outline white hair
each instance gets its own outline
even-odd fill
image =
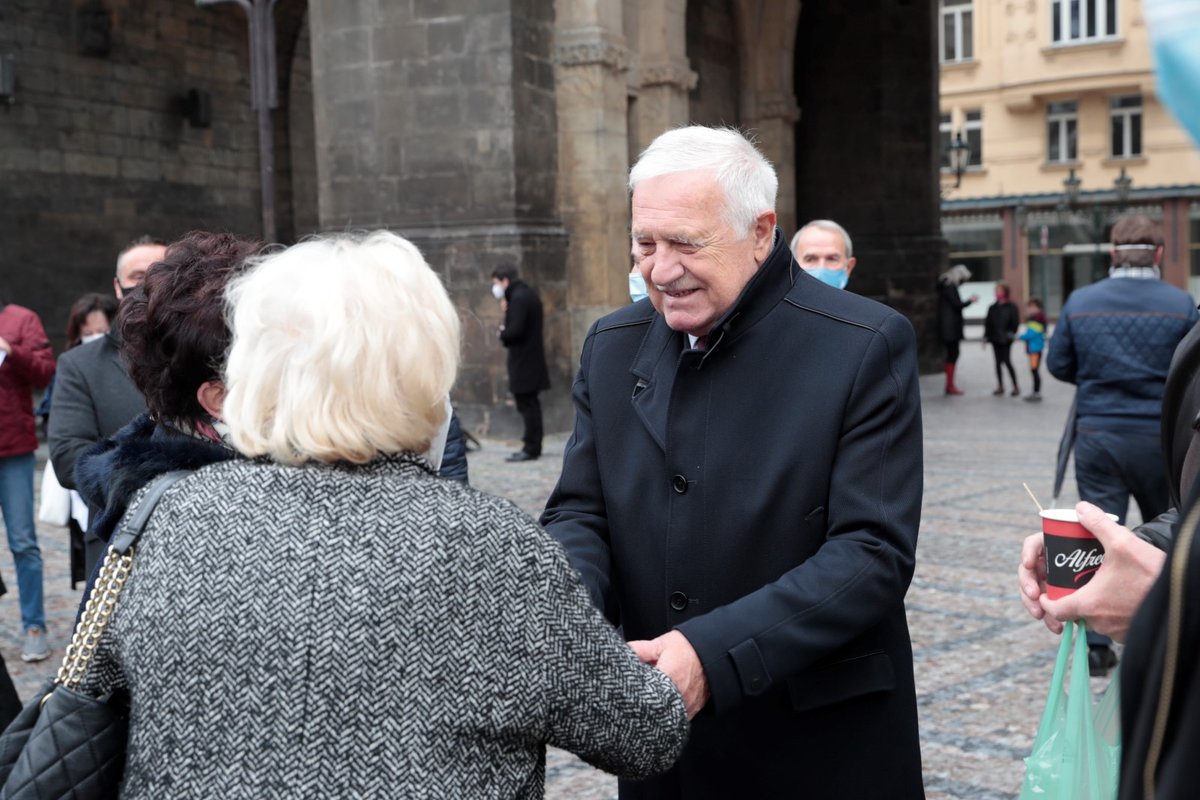
[[[831,220],[820,219],[811,221],[798,230],[791,241],[790,248],[795,253],[798,242],[804,232],[810,229],[817,229],[840,235],[844,243],[845,256],[848,261],[853,255],[852,244],[850,236],[842,226]]]
[[[965,264],[956,264],[941,275],[939,279],[943,282],[955,285],[959,285],[971,279],[972,274]]]
[[[629,188],[632,192],[641,181],[664,175],[695,170],[708,170],[713,172],[725,195],[724,221],[740,233],[748,236],[755,221],[762,212],[774,211],[779,178],[771,164],[745,135],[735,129],[724,127],[689,126],[670,130],[658,136],[642,153],[630,171]]]
[[[265,455],[280,463],[296,464],[308,461],[365,463],[381,455],[426,451],[445,418],[445,401],[459,368],[460,322],[443,285],[413,244],[390,232],[384,231],[313,239],[256,260],[257,264],[227,287],[232,343],[225,371],[226,396],[222,411],[236,448],[249,457]]]

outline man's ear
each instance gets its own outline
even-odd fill
[[[219,421],[223,419],[222,414],[222,408],[226,393],[226,388],[221,380],[210,380],[203,383],[198,387],[196,395],[198,403],[208,414]]]
[[[1155,266],[1161,266],[1165,251],[1164,245],[1159,245],[1154,252],[1154,262]]]
[[[754,256],[756,263],[760,265],[765,262],[773,247],[777,216],[775,211],[767,211],[762,213],[755,219],[751,233],[754,240]]]
[[[847,277],[849,277],[853,270],[856,264],[856,257],[852,257],[847,260],[846,269]]]

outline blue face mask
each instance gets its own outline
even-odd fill
[[[640,272],[635,270],[629,273],[629,294],[632,302],[637,302],[649,296],[648,295],[644,279]]]
[[[835,270],[823,268],[816,268],[818,269],[805,270],[809,275],[832,287],[839,289],[844,289],[848,283],[849,273],[845,270]]]
[[[1158,96],[1192,137],[1195,142],[1200,143],[1200,48],[1196,45],[1200,32],[1200,0],[1148,0],[1145,7],[1150,29],[1156,71]]]

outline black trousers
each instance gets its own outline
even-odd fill
[[[1006,367],[1012,383],[1013,388],[1017,388],[1017,379],[1014,368],[1011,362],[1011,342],[1002,343],[996,342],[991,342],[994,353],[997,386],[1003,389],[1002,367]]]
[[[537,457],[541,455],[543,432],[542,413],[537,392],[518,394],[514,393],[516,408],[524,423],[523,450],[526,454]]]

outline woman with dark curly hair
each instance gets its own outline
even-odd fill
[[[132,379],[145,398],[148,410],[111,438],[92,445],[78,461],[75,474],[80,493],[97,512],[92,519],[88,531],[106,542],[134,494],[161,473],[178,469],[192,469],[236,457],[236,453],[225,441],[219,408],[225,392],[220,373],[231,336],[225,319],[224,292],[228,281],[243,269],[247,258],[260,250],[260,244],[225,233],[192,232],[168,246],[165,256],[149,270],[141,287],[127,295],[116,318],[122,340],[121,349]],[[90,580],[83,603],[90,592]]]

